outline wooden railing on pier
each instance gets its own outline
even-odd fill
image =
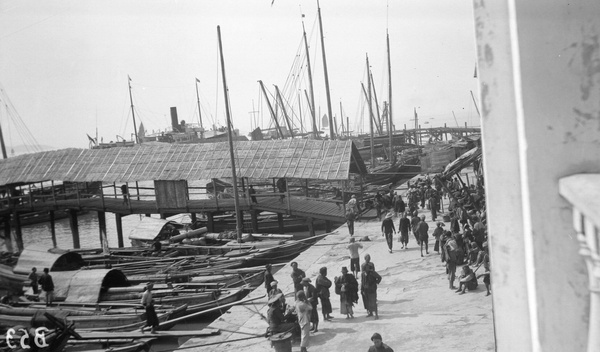
[[[232,198],[188,199],[184,208],[159,208],[157,202],[149,195],[130,194],[129,202],[124,202],[123,197],[112,194],[95,195],[77,191],[76,194],[53,196],[26,196],[5,198],[0,206],[0,214],[52,211],[71,209],[107,212],[124,215],[131,214],[166,214],[234,211],[234,202]],[[262,193],[254,195],[258,202],[253,204],[246,193],[240,201],[240,210],[245,211],[258,210],[336,222],[345,221],[343,204],[342,200],[325,199],[291,195],[287,193]]]

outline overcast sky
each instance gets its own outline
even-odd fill
[[[0,0],[0,85],[4,90],[0,119],[8,147],[22,144],[23,127],[16,124],[17,117],[5,108],[5,96],[9,97],[20,117],[38,143],[56,148],[88,147],[86,134],[103,136],[105,143],[119,135],[131,140],[133,131],[127,77],[132,78],[132,91],[138,126],[141,120],[148,131],[169,128],[169,108],[177,107],[180,120],[198,123],[195,78],[200,80],[199,86],[204,126],[225,125],[222,81],[218,54],[217,25],[221,27],[226,72],[234,125],[246,134],[258,123],[263,127],[269,127],[270,116],[259,90],[258,80],[262,80],[271,95],[277,84],[298,117],[298,94],[305,123],[309,123],[304,89],[308,89],[302,34],[302,13],[309,41],[317,114],[324,115],[327,109],[317,16],[317,0],[232,0],[138,0]],[[399,128],[413,125],[413,108],[417,109],[422,126],[480,125],[470,91],[478,95],[477,80],[473,77],[476,59],[472,2],[468,0],[449,1],[445,0],[321,0],[321,5],[333,114],[339,119],[341,102],[352,131],[369,130],[361,84],[366,82],[365,57],[368,53],[379,102],[387,101],[386,29],[390,35],[394,123]]]

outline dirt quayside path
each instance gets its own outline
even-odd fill
[[[339,296],[331,289],[334,320],[323,322],[319,304],[319,331],[311,335],[308,352],[367,351],[371,343],[370,338],[375,331],[383,336],[383,341],[396,351],[471,351],[475,352],[494,351],[495,345],[491,296],[487,297],[485,287],[480,278],[477,290],[460,295],[449,289],[445,268],[438,254],[433,251],[434,240],[430,235],[429,254],[422,258],[414,236],[410,235],[408,249],[402,251],[395,235],[393,253],[389,253],[385,240],[381,233],[379,220],[355,222],[355,238],[369,236],[372,242],[362,242],[361,263],[365,254],[370,254],[377,270],[384,277],[378,288],[379,321],[367,316],[361,301],[355,307],[355,319],[346,319],[340,313]],[[190,340],[181,346],[181,350],[198,352],[213,351],[275,351],[266,338],[260,338],[203,347],[188,347],[219,341],[240,339],[249,337],[248,333],[264,334],[268,325],[266,319],[268,309],[265,298],[253,304],[235,307],[211,324],[211,328],[239,331],[245,333],[222,332],[221,336]],[[349,238],[346,224],[331,235],[301,254],[296,260],[299,265],[314,282],[321,267],[327,266],[329,280],[340,275],[342,265],[349,267],[349,256],[345,247]],[[288,304],[293,304],[292,291],[291,268],[288,264],[274,275],[286,297]],[[425,214],[432,234],[435,225],[428,211],[420,210],[418,215]],[[251,297],[264,295],[266,290],[262,286],[251,293]],[[300,351],[299,342],[295,342],[292,347],[294,352]],[[399,218],[395,217],[394,222],[397,229]],[[476,273],[483,273],[483,266]]]

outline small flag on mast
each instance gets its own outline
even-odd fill
[[[132,80],[128,74],[128,81],[131,82]]]
[[[200,80],[197,78],[195,78],[197,83],[200,83]]]

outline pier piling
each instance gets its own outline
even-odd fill
[[[10,214],[9,216],[5,216],[3,219],[4,227],[5,243],[8,252],[13,252],[12,239],[12,234]]]
[[[55,215],[54,211],[50,210],[49,213],[50,228],[52,241],[53,245],[53,248],[57,248],[56,230],[55,221]]]
[[[24,247],[22,235],[22,231],[19,214],[17,212],[13,212],[14,216],[15,234],[15,238],[17,246],[17,249],[19,253],[23,251]]]
[[[277,217],[279,230],[279,233],[283,234],[284,233],[284,229],[283,216],[281,213],[277,213]]]
[[[100,244],[102,248],[108,247],[108,243],[104,244],[107,238],[106,229],[106,217],[105,212],[99,211],[97,213],[98,217],[99,233],[99,238]]]
[[[117,234],[118,246],[119,248],[123,248],[124,246],[123,234],[122,223],[122,215],[117,213],[116,212],[115,217]]]
[[[80,247],[80,239],[78,226],[77,215],[77,210],[73,209],[69,209],[68,212],[69,218],[69,222],[72,234],[73,242],[73,248],[75,249],[79,249]]]

